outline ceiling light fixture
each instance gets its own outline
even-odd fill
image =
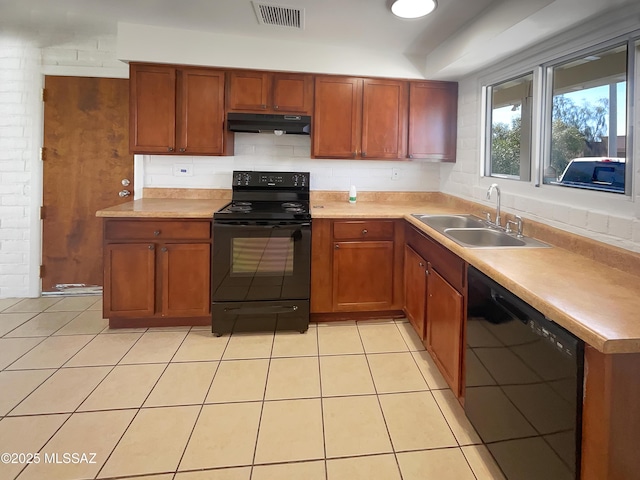
[[[391,10],[393,14],[401,18],[412,19],[422,17],[430,13],[435,9],[437,4],[435,0],[395,0],[391,6]]]

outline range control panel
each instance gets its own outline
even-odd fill
[[[308,188],[309,176],[309,172],[267,172],[245,171],[233,171],[233,187],[251,187],[284,188]]]

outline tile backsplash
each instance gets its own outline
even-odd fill
[[[145,155],[141,163],[145,188],[230,188],[233,170],[298,171],[309,171],[311,179],[310,188],[314,190],[328,190],[347,191],[352,184],[360,191],[438,191],[440,182],[440,167],[438,163],[407,161],[310,159],[310,136],[288,135],[278,136],[266,133],[235,133],[235,156],[227,157],[173,156]]]

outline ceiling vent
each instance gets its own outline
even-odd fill
[[[295,28],[300,29],[304,29],[304,9],[293,7],[272,4],[260,2],[252,1],[253,6],[259,23],[265,25],[269,25]]]

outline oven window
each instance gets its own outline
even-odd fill
[[[293,274],[294,240],[291,236],[286,238],[232,238],[232,255],[231,276],[288,276]]]

